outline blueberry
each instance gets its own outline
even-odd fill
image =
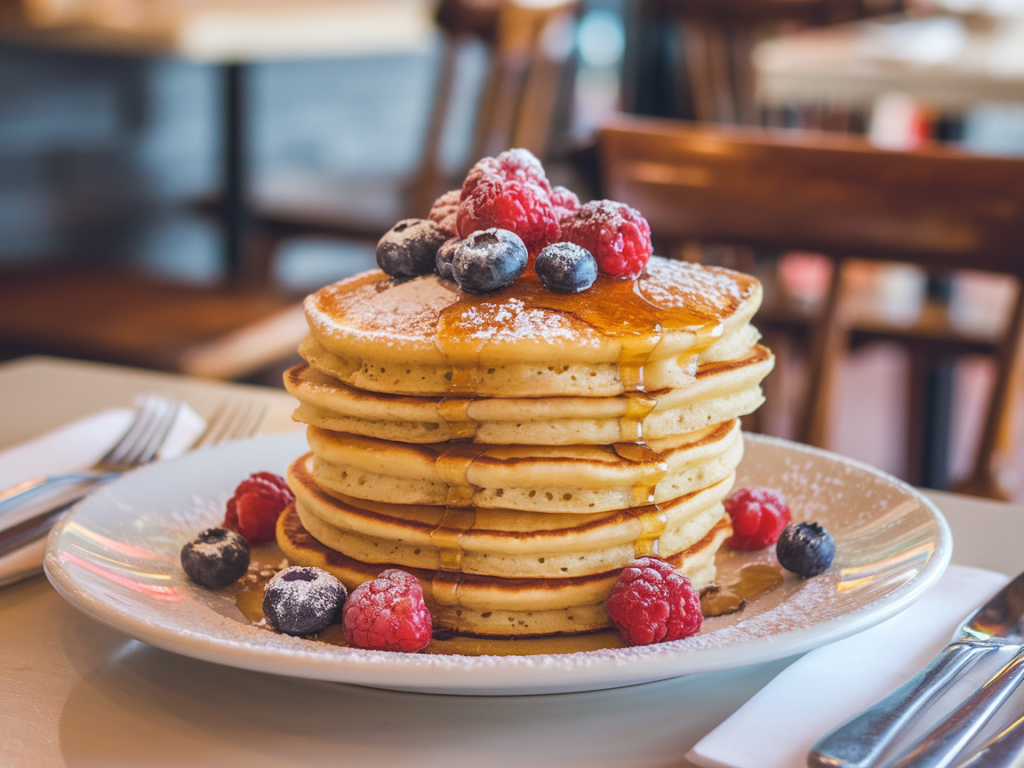
[[[832,562],[836,551],[834,539],[829,532],[816,523],[789,524],[781,534],[776,545],[776,552],[779,563],[786,569],[803,577],[815,576],[827,570]]]
[[[214,527],[203,531],[191,541],[185,544],[181,551],[181,563],[185,572],[193,582],[210,589],[215,589],[227,586],[242,577],[247,571],[250,561],[250,549],[247,541],[235,531],[225,528]]]
[[[594,283],[598,274],[598,265],[592,254],[584,248],[574,243],[562,242],[547,246],[539,254],[535,263],[535,269],[542,284],[549,290],[564,293],[578,293],[587,289]]]
[[[454,280],[452,272],[452,262],[454,257],[455,251],[462,240],[457,237],[453,237],[442,244],[438,250],[436,256],[436,271],[440,278],[446,280]]]
[[[425,219],[407,219],[399,222],[379,240],[376,250],[376,260],[379,267],[389,275],[397,277],[412,277],[431,273],[435,270],[437,249],[451,236],[435,223]]]
[[[339,619],[348,592],[339,580],[324,570],[314,567],[292,566],[277,573],[265,586],[262,606],[267,621],[277,631],[291,635],[306,635],[322,631]]]
[[[453,277],[462,289],[471,294],[487,294],[503,289],[516,280],[523,273],[528,261],[528,253],[523,241],[512,231],[494,228],[473,232],[456,247],[452,265]]]

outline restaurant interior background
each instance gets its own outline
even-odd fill
[[[0,269],[19,270],[52,259],[144,271],[161,279],[213,285],[223,276],[223,237],[216,213],[209,207],[221,183],[223,68],[165,56],[134,56],[25,41],[11,20],[24,11],[22,0],[2,0],[0,34]],[[440,33],[404,50],[370,55],[256,61],[248,65],[243,116],[249,135],[248,165],[253,188],[297,188],[329,197],[337,184],[413,175],[418,165],[442,52]],[[597,127],[621,108],[678,118],[695,118],[695,106],[664,62],[678,52],[680,36],[637,26],[637,4],[626,0],[585,0],[575,30],[571,106],[545,157],[552,178],[581,190],[592,177],[593,156],[587,149]],[[1024,54],[1014,62],[1020,104],[981,99],[958,110],[936,110],[903,93],[885,93],[869,107],[844,105],[841,97],[757,109],[758,120],[772,125],[861,132],[885,148],[910,149],[924,141],[952,141],[973,152],[1010,156],[1024,152]],[[844,358],[832,407],[830,448],[905,477],[907,352],[897,341],[861,345]],[[375,265],[372,243],[301,237],[281,242],[273,260],[272,286],[293,296]],[[968,470],[992,374],[986,357],[966,356],[954,368],[952,434],[948,473],[953,479]],[[486,45],[474,41],[463,48],[441,158],[453,176],[467,168],[475,107],[486,73]],[[878,312],[913,319],[929,288],[928,277],[916,267],[881,268],[852,269],[848,280]],[[961,322],[983,329],[1004,322],[1014,295],[1012,281],[982,274],[955,277],[949,299]],[[759,276],[809,306],[820,305],[827,289],[829,262],[811,255],[790,254]],[[959,44],[967,16],[945,16],[953,22],[923,27],[899,43],[919,63],[938,62]],[[772,393],[777,399],[760,427],[773,434],[792,435],[793,404],[803,395],[782,369]],[[1007,16],[1022,41],[1024,3],[948,0],[940,10]],[[1000,479],[1016,500],[1024,499],[1024,479],[1012,472],[1024,464],[1024,403],[1017,403],[1012,458]],[[248,378],[265,384],[278,374],[272,371]],[[785,40],[761,53],[786,54]],[[800,363],[780,358],[780,368]],[[784,23],[773,34],[792,32]]]

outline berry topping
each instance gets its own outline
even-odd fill
[[[399,222],[379,240],[376,250],[376,260],[379,267],[386,273],[395,277],[411,277],[432,273],[435,269],[435,262],[437,250],[451,235],[434,222],[426,219],[406,219]]]
[[[501,153],[496,157],[486,157],[477,162],[469,172],[461,190],[464,198],[467,191],[472,191],[480,181],[487,177],[496,177],[508,181],[514,181],[536,185],[544,192],[546,196],[550,196],[552,189],[541,162],[528,150],[520,148],[512,148]]]
[[[526,150],[511,150],[501,153],[497,158],[486,158],[475,165],[464,181],[457,218],[458,234],[464,238],[477,231],[495,227],[512,231],[520,237],[530,251],[535,252],[560,238],[559,216],[550,198],[551,188],[537,159]]]
[[[550,198],[560,222],[573,215],[580,206],[578,196],[570,190],[562,186],[557,186],[553,188]]]
[[[565,293],[578,293],[590,287],[596,279],[598,274],[597,263],[589,251],[573,243],[555,243],[544,248],[537,257],[534,267],[541,282],[549,290]]]
[[[330,573],[315,567],[291,566],[277,573],[265,586],[262,607],[266,618],[271,627],[280,632],[291,635],[307,635],[322,631],[337,621],[347,596],[347,591],[342,583]]]
[[[224,528],[214,527],[203,531],[196,538],[185,544],[181,551],[181,563],[185,572],[193,582],[209,589],[217,589],[228,585],[236,581],[246,573],[250,562],[250,547],[246,540],[237,532]]]
[[[446,280],[455,280],[452,271],[452,264],[456,250],[462,241],[457,237],[452,237],[443,244],[438,250],[436,256],[436,271],[440,278]]]
[[[474,294],[488,294],[505,288],[521,275],[528,263],[528,253],[523,241],[515,234],[507,230],[492,228],[472,233],[459,243],[455,251],[451,267],[454,279],[464,291]]]
[[[788,525],[782,532],[777,542],[776,551],[779,562],[785,569],[804,577],[811,577],[822,573],[830,567],[836,551],[834,539],[829,532],[816,523],[800,523],[793,525]]]
[[[623,570],[606,603],[606,609],[624,641],[631,645],[642,645],[686,638],[699,631],[702,621],[699,597],[688,578],[680,573],[667,562],[654,558],[645,557],[635,560]]]
[[[270,472],[259,472],[252,475],[237,487],[232,498],[228,500],[223,525],[241,534],[252,545],[264,543],[275,540],[275,526],[280,515],[294,500],[294,495],[283,478]]]
[[[461,189],[456,189],[445,193],[434,202],[428,215],[428,219],[436,224],[450,236],[457,235],[456,217],[461,197]]]
[[[361,584],[352,593],[343,610],[343,629],[346,642],[362,648],[394,651],[415,652],[427,647],[432,635],[432,619],[424,601],[420,583],[410,574],[394,568],[382,572],[375,580]]]
[[[571,216],[563,220],[561,226],[561,240],[574,243],[588,249],[596,260],[601,273],[610,276],[634,279],[641,274],[652,253],[650,226],[639,212],[623,204],[606,200],[585,203]]]
[[[737,490],[724,501],[725,509],[731,519],[733,534],[727,543],[735,549],[744,550],[756,550],[765,548],[775,543],[783,529],[791,522],[791,512],[779,493],[773,489],[761,487],[745,487]]]

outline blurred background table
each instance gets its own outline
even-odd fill
[[[801,104],[838,105],[871,109],[885,94],[903,94],[938,112],[958,115],[983,102],[1024,102],[1024,6],[1017,17],[947,14],[914,18],[899,17],[855,22],[831,28],[807,30],[762,41],[753,51],[757,101],[764,106]]]

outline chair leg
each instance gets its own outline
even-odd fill
[[[835,372],[848,345],[848,330],[842,314],[843,274],[844,261],[838,261],[833,271],[827,302],[822,316],[812,336],[808,364],[807,387],[804,409],[799,421],[798,440],[819,447],[827,447],[829,410]]]
[[[409,213],[414,216],[426,216],[438,194],[446,190],[439,190],[439,184],[441,180],[440,151],[446,125],[446,119],[451,101],[458,58],[461,48],[461,38],[451,35],[446,35],[434,101],[429,120],[420,165],[413,183],[409,208]]]
[[[971,475],[953,487],[957,492],[1008,500],[1009,494],[1001,487],[997,474],[998,453],[1009,453],[1012,443],[1009,432],[1012,420],[1013,404],[1020,373],[1019,368],[1023,357],[1022,348],[1024,341],[1024,284],[1019,282],[1017,299],[1007,333],[1002,342],[996,357],[997,373],[982,435]]]

